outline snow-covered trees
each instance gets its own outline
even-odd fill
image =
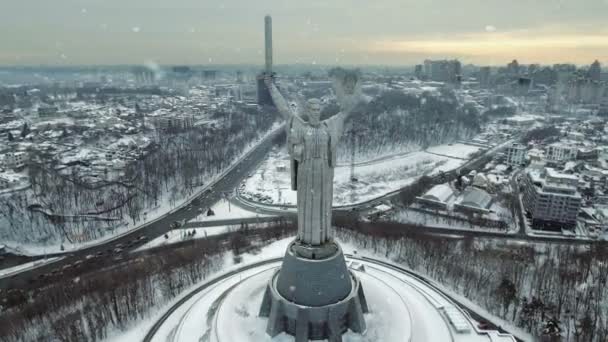
[[[277,118],[272,112],[264,111],[254,114],[236,110],[230,114],[230,119],[218,126],[198,126],[182,132],[157,131],[153,137],[154,150],[144,157],[127,164],[123,170],[123,175],[117,178],[107,174],[103,177],[87,178],[79,170],[88,166],[78,164],[70,166],[72,171],[67,173],[58,171],[52,163],[32,163],[28,169],[32,185],[31,189],[0,197],[0,241],[50,244],[62,241],[84,242],[100,238],[113,232],[119,224],[126,222],[134,224],[141,223],[146,212],[159,207],[165,198],[174,204],[180,199],[193,193],[196,187],[209,182],[215,176],[234,162],[249,145],[269,130]]]
[[[201,239],[184,241],[177,249],[175,245],[160,247],[150,254],[143,252],[125,255],[123,260],[117,261],[110,259],[91,259],[80,265],[78,269],[72,268],[44,281],[46,285],[30,292],[18,291],[7,302],[6,292],[0,292],[0,341],[12,342],[31,341],[63,341],[67,342],[100,341],[108,338],[111,333],[123,330],[135,321],[149,316],[152,311],[167,303],[191,286],[220,270],[224,263],[224,254],[230,250],[229,242],[236,233],[250,245],[261,246],[294,234],[296,227],[291,223],[277,222],[274,226],[258,229],[242,229],[237,232]]]
[[[407,225],[387,222],[363,223],[347,217],[337,220],[337,238],[386,256],[407,267],[427,275],[483,307],[488,311],[526,330],[545,341],[581,341],[598,342],[608,341],[608,285],[608,247],[605,242],[585,246],[558,244],[541,244],[525,246],[494,240],[453,239],[419,233],[419,230],[409,231]]]
[[[399,151],[415,150],[470,137],[478,132],[480,128],[480,118],[477,109],[471,106],[460,104],[452,90],[443,89],[439,95],[426,92],[419,96],[398,91],[390,91],[382,93],[366,105],[359,107],[349,119],[350,124],[357,130],[365,130],[365,134],[357,145],[356,153],[363,156],[377,155]],[[340,147],[339,158],[346,159],[352,146],[343,143]],[[325,115],[329,116],[338,110],[336,106],[330,104],[326,109]]]

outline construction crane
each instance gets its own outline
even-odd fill
[[[355,172],[356,142],[358,133],[355,129],[351,128],[348,132],[350,139],[351,152],[350,161],[350,183],[354,183],[358,181],[356,177],[355,176]]]

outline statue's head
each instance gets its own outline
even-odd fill
[[[321,112],[321,103],[319,99],[313,98],[314,99],[309,99],[307,102],[307,112],[309,119],[309,123],[315,125],[319,124],[320,120]]]

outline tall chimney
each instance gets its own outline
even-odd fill
[[[265,70],[268,75],[272,75],[272,19],[268,14],[265,18]]]

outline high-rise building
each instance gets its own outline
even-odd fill
[[[512,62],[507,65],[507,70],[508,74],[513,75],[518,75],[520,71],[520,66],[517,60],[515,58]]]
[[[542,171],[529,169],[524,180],[524,186],[523,201],[524,207],[532,217],[533,226],[549,229],[568,228],[573,227],[576,223],[577,216],[581,206],[582,198],[580,194],[577,190],[578,182],[578,178],[573,175],[569,175],[560,173],[551,168],[546,168]]]
[[[598,60],[595,60],[591,65],[588,71],[588,78],[594,81],[598,81],[598,83],[601,79],[601,65]]]
[[[459,83],[461,79],[461,75],[462,69],[460,61],[456,60],[424,60],[424,71],[427,78],[433,81],[451,83]]]
[[[514,144],[508,147],[506,151],[506,156],[507,164],[513,166],[522,166],[525,162],[525,158],[527,150],[525,146],[520,144]]]
[[[480,67],[478,79],[481,86],[484,87],[488,87],[490,84],[491,70],[490,66]]]
[[[556,162],[567,161],[576,159],[578,149],[574,146],[572,146],[559,142],[547,146],[546,155],[547,160]]]
[[[421,64],[417,65],[416,64],[414,74],[416,78],[421,79],[424,77],[424,66]]]

